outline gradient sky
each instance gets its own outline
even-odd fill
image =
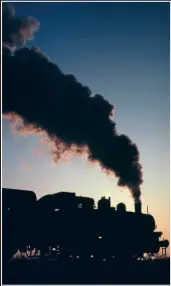
[[[35,40],[28,45],[37,45],[66,73],[74,73],[79,81],[89,86],[93,93],[100,93],[115,105],[115,119],[118,131],[127,135],[136,143],[140,151],[144,174],[144,183],[142,187],[142,195],[143,209],[145,213],[148,204],[149,211],[154,217],[159,230],[163,231],[165,238],[169,238],[170,181],[169,158],[169,145],[170,120],[169,115],[170,97],[170,65],[169,61],[170,45],[169,29],[170,11],[169,3],[16,3],[17,16],[33,16],[39,19],[41,24],[40,30],[37,34]],[[22,136],[12,134],[9,124],[3,119],[3,187],[16,188],[34,190],[38,198],[46,194],[61,191],[72,191],[79,195],[94,197],[96,201],[103,195],[110,195],[114,206],[121,201],[127,205],[127,209],[132,211],[134,209],[132,197],[127,189],[122,189],[117,186],[117,178],[104,175],[98,166],[90,166],[84,158],[74,157],[55,166],[49,154],[41,145],[37,136],[33,135]]]

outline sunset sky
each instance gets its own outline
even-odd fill
[[[144,181],[142,188],[142,194],[143,212],[146,212],[147,205],[150,213],[154,216],[159,230],[163,231],[165,238],[169,239],[170,180],[169,182],[169,136],[170,128],[169,124],[170,68],[169,64],[170,42],[169,32],[170,10],[169,3],[16,3],[15,5],[18,16],[34,16],[40,20],[40,30],[36,35],[35,40],[29,43],[29,46],[37,45],[58,65],[63,72],[74,74],[80,82],[90,87],[93,93],[100,93],[115,106],[115,120],[118,132],[128,135],[138,146],[143,167]],[[36,191],[37,199],[46,194],[61,191],[70,191],[80,195],[93,197],[96,201],[103,195],[111,196],[113,207],[119,202],[124,202],[129,210],[134,210],[133,200],[129,191],[118,187],[116,178],[103,173],[99,167],[88,164],[85,158],[73,157],[66,162],[55,165],[45,146],[40,143],[40,139],[35,135],[22,136],[18,134],[13,134],[7,121],[3,119],[3,187],[24,189]]]

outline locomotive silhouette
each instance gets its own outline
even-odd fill
[[[167,248],[170,243],[166,240],[159,240],[163,232],[155,232],[156,227],[154,218],[149,214],[143,214],[141,211],[141,203],[135,204],[135,212],[130,212],[126,211],[126,206],[122,203],[118,204],[115,208],[111,207],[110,198],[102,197],[98,202],[98,206],[96,209],[94,199],[87,197],[76,196],[75,193],[60,192],[51,195],[47,195],[37,200],[35,193],[30,191],[7,189],[2,189],[3,221],[2,232],[3,242],[3,259],[8,260],[19,249],[24,249],[29,245],[40,250],[42,257],[47,253],[49,246],[56,248],[59,259],[67,259],[70,257],[76,257],[82,259],[87,259],[91,258],[98,259],[102,258],[109,259],[133,259],[141,257],[146,253],[150,255],[159,252],[160,248]]]

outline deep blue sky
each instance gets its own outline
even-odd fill
[[[168,234],[169,220],[169,127],[170,86],[169,61],[170,43],[169,32],[170,10],[169,3],[15,3],[18,16],[34,16],[40,20],[41,25],[34,41],[29,43],[29,46],[36,44],[66,73],[74,73],[79,81],[89,86],[93,93],[100,93],[115,105],[115,119],[119,132],[130,136],[139,148],[144,171],[143,198],[143,211],[149,204],[149,209],[156,218],[160,227]],[[63,190],[74,191],[78,194],[91,196],[98,199],[107,193],[111,194],[113,206],[120,201],[126,202],[128,209],[133,209],[132,200],[128,191],[122,191],[116,186],[117,180],[110,178],[103,174],[101,170],[96,167],[90,167],[84,159],[73,158],[66,163],[62,163],[54,168],[48,152],[41,156],[34,155],[35,148],[40,148],[37,136],[24,137],[19,135],[12,135],[7,122],[3,121],[3,186],[34,190],[39,197],[45,194]]]

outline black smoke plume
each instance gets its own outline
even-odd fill
[[[39,21],[32,17],[27,17],[23,18],[15,16],[15,7],[6,3],[3,3],[2,24],[3,27],[2,32],[2,38],[3,44],[5,44],[9,46],[7,47],[14,48],[19,45],[25,44],[27,40],[32,40],[34,36],[34,32],[36,32],[39,28]]]
[[[111,104],[99,94],[93,96],[90,89],[78,82],[74,75],[66,75],[53,63],[43,54],[39,50],[35,49],[22,48],[21,50],[16,51],[14,56],[10,56],[4,49],[3,58],[3,114],[14,113],[22,117],[26,127],[31,124],[35,130],[44,130],[55,144],[58,157],[62,156],[63,151],[71,150],[74,145],[79,152],[88,148],[88,160],[93,161],[98,161],[102,168],[108,171],[112,171],[119,178],[118,185],[128,187],[137,202],[141,197],[140,186],[142,183],[142,169],[139,160],[139,152],[135,144],[126,135],[119,135],[116,129],[115,123],[112,119],[113,105]],[[10,33],[8,29],[8,36],[10,39]],[[60,150],[61,145],[61,141],[63,146]]]

